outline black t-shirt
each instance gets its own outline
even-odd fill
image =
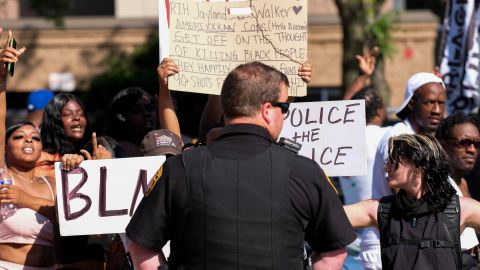
[[[347,218],[340,201],[322,170],[314,161],[301,156],[295,155],[291,167],[290,175],[288,181],[289,199],[292,206],[305,225],[305,241],[317,252],[323,252],[332,251],[346,246],[354,240],[356,235]],[[129,239],[153,251],[160,251],[167,241],[172,239],[174,229],[171,224],[178,224],[174,219],[187,203],[187,188],[185,172],[181,155],[177,155],[168,159],[152,181],[156,183],[143,199],[127,227],[126,232]],[[273,143],[266,129],[256,125],[239,124],[226,126],[217,141],[208,146],[211,154],[222,158],[241,159],[249,157],[266,150]]]

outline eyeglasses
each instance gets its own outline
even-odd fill
[[[290,104],[289,102],[271,102],[271,105],[275,107],[279,107],[281,110],[282,114],[286,114],[288,112]]]
[[[480,141],[476,141],[469,139],[450,139],[447,141],[450,141],[454,143],[457,147],[462,147],[466,148],[472,145],[477,149],[479,149],[480,147]]]

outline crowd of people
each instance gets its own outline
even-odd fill
[[[366,269],[478,269],[478,241],[475,230],[480,230],[480,203],[471,198],[467,175],[475,171],[480,145],[480,121],[476,115],[459,112],[448,116],[445,111],[446,91],[440,75],[426,72],[416,73],[407,81],[404,100],[396,115],[402,121],[385,128],[386,109],[382,98],[367,83],[375,68],[376,48],[358,57],[359,76],[345,93],[344,99],[364,99],[366,108],[367,176],[339,177],[344,199],[344,207],[330,181],[318,164],[277,143],[292,98],[288,96],[289,79],[277,69],[259,62],[241,64],[229,73],[224,82],[220,95],[210,95],[202,115],[197,143],[184,141],[168,86],[168,78],[182,71],[171,58],[164,58],[156,69],[160,85],[158,96],[154,97],[141,88],[132,87],[119,91],[110,103],[106,134],[97,137],[89,122],[88,109],[74,94],[39,92],[35,95],[48,98],[48,102],[29,101],[29,119],[6,127],[7,63],[17,63],[24,55],[27,48],[16,49],[8,46],[12,34],[9,30],[5,45],[0,46],[0,166],[2,179],[7,178],[13,182],[0,184],[0,269],[14,270],[85,269],[167,269],[254,269],[341,269],[347,254],[347,247],[359,234],[361,250],[358,259]],[[159,169],[123,234],[60,237],[56,210],[55,163],[61,161],[64,170],[70,171],[86,160],[148,156],[165,155],[167,160]],[[299,67],[298,75],[306,84],[311,81],[312,67],[308,62]],[[170,240],[170,255],[166,258],[161,250]]]

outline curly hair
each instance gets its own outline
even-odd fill
[[[469,123],[473,124],[480,132],[480,124],[479,120],[477,116],[472,114],[466,114],[460,111],[449,116],[442,121],[438,127],[435,135],[436,139],[442,142],[453,138],[451,133],[454,127],[455,126],[460,124]]]
[[[433,136],[426,134],[404,134],[389,138],[389,150],[388,161],[392,169],[397,169],[402,159],[407,161],[423,172],[422,183],[422,190],[423,194],[422,198],[427,202],[429,209],[436,213],[444,210],[450,201],[452,196],[455,192],[448,179],[452,171],[448,161],[448,155],[440,144]]]
[[[379,109],[383,108],[384,106],[383,100],[382,97],[377,94],[374,88],[368,86],[363,88],[352,97],[351,99],[363,99],[365,100],[366,122],[369,123],[377,114]]]
[[[71,142],[65,133],[61,113],[65,105],[71,100],[79,104],[85,113],[86,111],[85,107],[81,100],[74,95],[67,93],[59,93],[50,101],[45,110],[41,126],[41,138],[43,146],[43,150],[49,153],[58,153],[62,155],[69,153],[77,153],[91,136],[91,130],[89,126],[89,121],[87,116],[85,115],[87,123],[83,139],[76,143]]]

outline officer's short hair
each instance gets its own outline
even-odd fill
[[[273,102],[278,101],[280,92],[280,86],[282,83],[289,87],[288,78],[282,73],[276,69],[259,62],[253,62],[240,65],[230,72],[224,81],[221,92],[221,102],[224,115],[229,118],[240,117],[251,117],[255,115],[263,104],[267,102]]]

